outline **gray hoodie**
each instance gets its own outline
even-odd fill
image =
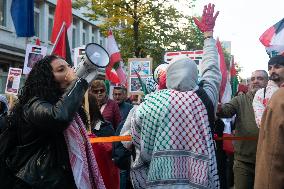
[[[213,39],[205,39],[204,43],[203,56],[202,61],[199,66],[199,68],[201,75],[201,81],[203,84],[203,88],[211,100],[214,106],[215,110],[216,110],[219,95],[219,91],[221,80],[221,75],[219,67],[218,58],[218,53],[216,47],[216,41]],[[180,57],[170,63],[166,71],[167,73],[167,79],[166,84],[168,89],[174,89],[180,91],[198,90],[198,70],[197,66],[195,62],[189,58],[185,57]]]

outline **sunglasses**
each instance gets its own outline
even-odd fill
[[[92,92],[95,94],[104,93],[105,91],[105,89],[92,89]]]

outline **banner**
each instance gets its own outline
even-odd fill
[[[27,44],[25,58],[23,73],[24,74],[29,74],[29,73],[35,64],[37,62],[43,58],[47,53],[47,47],[35,45],[33,44]]]
[[[22,73],[22,69],[18,68],[11,68],[10,66],[9,70],[6,84],[5,93],[10,94],[12,94],[17,95],[19,90],[21,74]]]
[[[169,52],[171,51],[166,52],[164,56],[164,61],[167,63],[171,63],[172,59],[177,56],[184,55],[188,57],[189,58],[190,58],[195,61],[198,66],[199,64],[202,59],[203,54],[203,50],[197,50],[195,51],[175,51]]]

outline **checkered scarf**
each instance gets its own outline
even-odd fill
[[[81,119],[77,114],[75,118],[70,125],[64,132],[65,140],[67,144],[70,162],[75,182],[78,189],[91,189],[95,188],[100,189],[105,189],[105,186],[97,164],[97,162],[90,143],[88,139],[88,136]]]
[[[131,175],[135,188],[182,188],[186,187],[195,188],[219,188],[219,184],[213,139],[210,130],[207,112],[205,107],[201,100],[194,91],[181,92],[173,90],[165,89],[151,94],[145,97],[145,101],[138,107],[131,121],[131,130],[134,144],[136,148],[136,158],[133,164]]]
[[[156,91],[157,87],[157,83],[154,81],[153,77],[149,77],[147,78],[146,79],[146,88],[149,93]]]

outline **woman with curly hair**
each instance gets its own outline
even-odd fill
[[[54,55],[50,55],[37,62],[31,71],[19,95],[18,101],[8,117],[9,126],[15,128],[17,144],[9,153],[1,157],[2,161],[0,169],[6,169],[6,177],[14,178],[5,180],[1,177],[0,188],[66,188],[71,189],[76,188],[80,189],[105,188],[104,184],[97,165],[96,159],[91,146],[88,140],[86,130],[78,113],[82,103],[84,95],[88,87],[88,83],[85,79],[77,78],[72,68],[70,68],[66,61]]]

